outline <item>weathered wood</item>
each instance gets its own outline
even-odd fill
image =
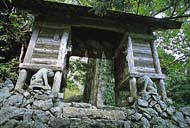
[[[128,41],[127,54],[127,59],[129,70],[130,74],[131,73],[135,72],[134,68],[134,64],[133,51],[132,44],[132,40],[130,36],[128,36]]]
[[[65,29],[62,36],[60,46],[58,57],[58,60],[57,64],[58,66],[62,66],[64,63],[65,58],[67,50],[66,51],[66,47],[68,43],[70,31],[70,29]]]
[[[58,55],[59,54],[51,53],[43,53],[37,52],[33,52],[32,58],[40,58],[53,59],[57,59]]]
[[[54,80],[52,88],[52,92],[54,96],[54,97],[58,98],[58,94],[60,91],[61,84],[62,78],[62,72],[60,71],[58,71],[55,73]]]
[[[43,53],[48,54],[46,53],[54,54],[58,54],[58,50],[47,49],[43,48],[44,49],[40,48],[36,48],[35,47],[34,52],[41,53]]]
[[[163,79],[160,79],[159,82],[158,88],[158,92],[161,96],[161,97],[164,102],[167,98],[166,90],[165,87],[165,83]]]
[[[154,79],[165,79],[165,75],[164,74],[150,73],[138,73],[134,72],[136,73],[129,73],[129,76],[134,77],[142,77],[146,75],[147,76]]]
[[[19,90],[22,89],[25,83],[27,76],[28,73],[26,69],[22,69],[19,71],[19,75],[16,83],[15,90]]]
[[[114,58],[117,58],[120,53],[121,53],[121,49],[125,46],[126,46],[126,44],[128,37],[128,33],[126,31],[123,36],[121,41],[120,42],[119,46],[117,47],[115,51]]]
[[[56,65],[57,64],[57,60],[56,59],[52,59],[38,58],[32,58],[31,61],[31,63],[38,64],[43,64],[52,65]]]
[[[151,45],[154,62],[154,65],[157,73],[162,74],[162,73],[159,60],[156,46],[155,42],[152,42]]]
[[[130,96],[134,98],[135,99],[137,99],[137,90],[136,83],[136,79],[137,78],[134,77],[130,78],[129,82],[130,90]]]
[[[141,57],[134,57],[134,60],[137,61],[147,61],[151,63],[153,63],[153,58],[149,58]]]
[[[133,49],[134,53],[139,53],[151,55],[152,54],[151,50],[138,49],[134,49],[136,48]]]
[[[38,26],[45,28],[49,29],[47,28],[54,29],[66,29],[70,28],[70,26],[66,24],[59,23],[55,23],[41,22],[36,22],[35,25]]]
[[[37,42],[37,44],[41,44],[52,45],[60,45],[60,40],[54,40],[53,38],[47,37],[38,37]]]
[[[19,68],[23,69],[38,70],[42,68],[46,68],[51,69],[55,71],[61,71],[65,68],[62,66],[51,65],[43,64],[37,64],[25,63],[21,63],[19,66]]]
[[[155,73],[155,68],[141,67],[135,67],[135,72],[149,73]]]
[[[149,58],[153,58],[152,54],[147,54],[135,52],[133,53],[134,57],[142,57]]]
[[[132,33],[128,33],[128,35],[135,39],[142,39],[147,40],[151,40],[155,39],[155,37],[151,35],[145,34]]]
[[[25,57],[23,62],[26,63],[30,63],[31,58],[32,56],[33,50],[35,46],[36,41],[37,41],[39,30],[37,27],[35,30],[34,28],[34,30],[31,37],[28,48],[26,52]]]
[[[36,44],[35,48],[39,48],[43,49],[44,47],[44,49],[55,50],[59,50],[60,45],[50,45],[38,43],[39,44]]]

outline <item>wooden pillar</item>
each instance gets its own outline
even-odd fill
[[[22,89],[25,83],[27,77],[27,73],[28,73],[26,69],[21,69],[19,72],[19,76],[16,83],[15,90],[17,90]]]
[[[55,73],[54,80],[52,88],[52,92],[55,98],[56,97],[57,99],[58,95],[59,91],[60,93],[60,89],[62,78],[62,72],[60,71],[58,71]]]
[[[134,76],[132,79],[131,77],[129,81],[130,91],[130,96],[134,98],[135,99],[137,99],[137,91],[136,82],[136,78]]]
[[[135,72],[134,65],[134,59],[133,52],[132,43],[132,39],[129,35],[128,39],[128,43],[127,54],[127,58],[129,71],[130,73],[134,73]],[[137,90],[136,83],[136,79],[137,78],[134,77],[130,78],[129,82],[130,92],[130,96],[134,98],[135,99],[137,99]]]
[[[162,74],[160,63],[158,55],[156,46],[155,42],[152,42],[151,45],[153,55],[155,70],[156,68],[156,73]],[[159,81],[158,88],[158,92],[161,96],[164,101],[167,97],[166,91],[165,88],[165,84],[163,79],[160,79]]]

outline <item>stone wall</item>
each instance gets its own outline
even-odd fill
[[[190,107],[184,107],[178,110],[177,111],[173,105],[172,107],[172,101],[163,102],[160,97],[157,93],[142,93],[139,97],[137,102],[132,106],[127,108],[111,107],[107,106],[107,107],[98,108],[89,104],[85,103],[78,103],[74,102],[68,103],[63,102],[63,100],[59,99],[54,99],[52,95],[50,90],[44,89],[29,89],[25,90],[13,91],[14,86],[10,80],[8,80],[4,83],[0,84],[0,128],[135,128],[152,128],[150,127],[159,128],[190,128]]]

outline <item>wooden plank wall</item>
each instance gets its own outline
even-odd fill
[[[150,43],[144,40],[139,40],[141,39],[136,40],[134,38],[132,42],[133,47],[133,51],[134,61],[135,72],[140,73],[156,73],[155,71],[154,62],[152,54],[151,46]]]

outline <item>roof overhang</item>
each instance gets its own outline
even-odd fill
[[[36,17],[39,21],[41,20],[48,19],[54,21],[65,20],[65,19],[61,17],[66,17],[68,21],[66,22],[72,22],[78,18],[84,17],[88,19],[93,19],[96,24],[96,20],[97,18],[97,23],[100,24],[106,20],[106,24],[110,22],[121,25],[125,25],[124,26],[136,23],[137,24],[141,24],[146,26],[154,30],[161,29],[179,29],[181,26],[182,22],[175,21],[171,20],[162,19],[151,17],[133,14],[129,13],[125,13],[116,11],[112,11],[108,10],[106,14],[102,16],[97,15],[93,12],[91,7],[89,7],[74,5],[69,4],[52,2],[48,1],[40,0],[13,0],[13,5],[18,8],[31,11]],[[109,26],[112,27],[112,25]]]

